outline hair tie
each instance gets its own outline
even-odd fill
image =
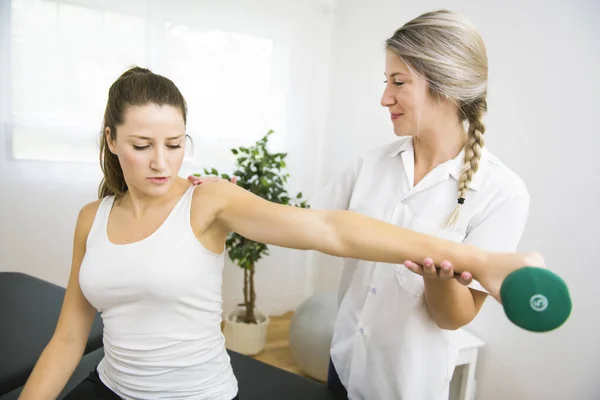
[[[460,205],[464,204],[465,200],[465,198],[461,197],[462,198],[458,198],[458,204],[462,204]]]

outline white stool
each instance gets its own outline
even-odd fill
[[[474,400],[475,392],[475,372],[477,361],[479,348],[483,347],[486,344],[480,339],[463,329],[459,329],[455,338],[456,342],[459,347],[459,353],[453,377],[450,384],[450,400]]]

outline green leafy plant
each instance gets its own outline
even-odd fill
[[[236,169],[232,174],[238,177],[238,185],[254,194],[271,202],[303,208],[309,208],[306,200],[302,200],[302,191],[292,198],[288,193],[286,187],[290,175],[284,171],[286,167],[285,159],[288,153],[270,153],[267,148],[269,138],[275,131],[269,130],[265,136],[249,147],[238,147],[230,150],[236,157]],[[269,255],[269,250],[266,244],[253,241],[233,232],[228,237],[226,241],[226,248],[230,258],[233,262],[244,270],[244,284],[243,288],[244,302],[239,305],[245,307],[245,314],[241,320],[246,323],[258,323],[254,312],[255,308],[256,296],[254,283],[255,265],[263,257]],[[213,168],[203,170],[206,175],[218,176],[229,181],[232,177]],[[200,177],[200,174],[193,174]]]

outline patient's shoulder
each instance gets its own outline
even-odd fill
[[[223,207],[227,198],[228,185],[235,185],[226,181],[220,181],[218,182],[208,182],[200,184],[193,188],[191,207],[191,213],[192,225],[196,232],[202,232],[208,229],[215,222],[220,211]]]
[[[101,199],[90,202],[86,204],[80,209],[77,220],[76,230],[76,234],[81,235],[87,236],[91,228],[96,215],[102,201]]]
[[[194,190],[192,203],[193,207],[216,211],[222,207],[230,197],[232,193],[236,188],[236,184],[230,182],[225,180],[203,183],[195,187]]]
[[[225,203],[235,189],[236,184],[230,182],[225,180],[213,182],[206,182],[196,186],[192,197],[192,206],[196,208],[210,209],[215,208],[220,208],[223,203]]]

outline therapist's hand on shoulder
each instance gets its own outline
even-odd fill
[[[443,261],[439,266],[435,266],[431,258],[425,258],[421,264],[418,264],[409,260],[405,261],[404,265],[411,271],[428,279],[437,279],[446,280],[455,279],[464,286],[468,286],[473,280],[471,273],[465,271],[460,274],[454,272],[453,267],[450,261]]]
[[[214,182],[225,180],[224,178],[216,177],[201,177],[193,175],[189,175],[187,179],[195,186],[203,183]],[[235,175],[234,177],[231,178],[230,182],[236,184],[238,179]]]

